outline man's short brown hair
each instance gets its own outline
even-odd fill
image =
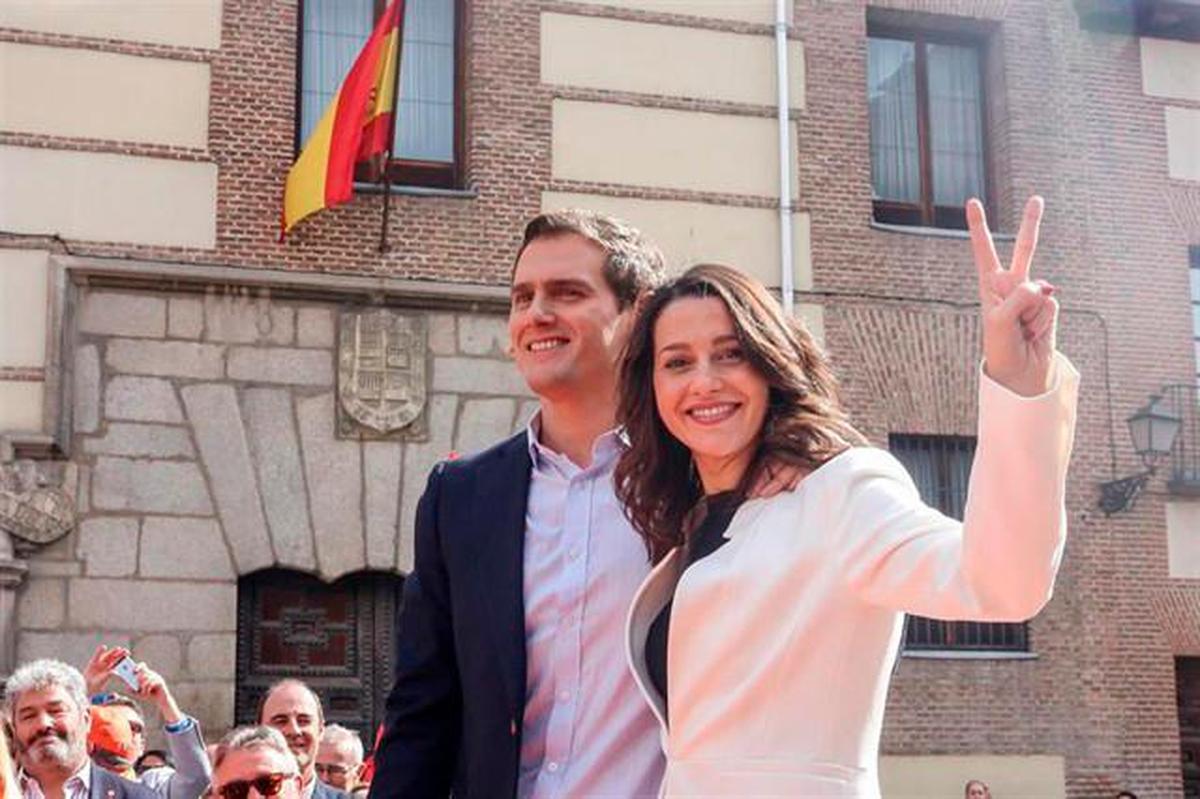
[[[599,246],[605,252],[604,275],[607,283],[616,296],[621,310],[632,305],[642,293],[658,286],[665,278],[664,258],[659,248],[634,227],[613,217],[582,209],[566,209],[540,214],[528,222],[524,231],[523,240],[514,260],[514,271],[522,253],[534,240],[572,234],[577,235]]]

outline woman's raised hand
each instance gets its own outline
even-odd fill
[[[1030,267],[1036,248],[1044,201],[1040,196],[1033,196],[1026,203],[1010,266],[1007,270],[1000,263],[980,200],[970,199],[965,207],[974,258],[978,271],[985,370],[992,379],[1019,395],[1032,396],[1046,392],[1052,384],[1058,304],[1053,296],[1055,288],[1044,280],[1030,280]]]

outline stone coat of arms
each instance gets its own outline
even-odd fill
[[[382,437],[406,429],[410,433],[421,433],[413,427],[421,417],[427,398],[426,367],[426,331],[423,317],[403,314],[381,308],[367,311],[349,310],[341,312],[339,323],[338,374],[338,431],[344,437]]]

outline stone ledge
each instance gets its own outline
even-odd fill
[[[100,288],[146,288],[160,292],[165,282],[183,291],[202,292],[210,287],[240,286],[270,288],[273,296],[285,295],[289,298],[335,303],[384,301],[389,304],[424,311],[433,309],[450,310],[508,312],[510,288],[506,285],[411,280],[389,277],[307,272],[287,268],[283,265],[268,269],[201,265],[155,261],[118,260],[56,254],[50,257],[51,266],[66,271],[72,281]]]

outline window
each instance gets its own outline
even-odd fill
[[[406,0],[401,55],[400,87],[396,119],[395,158],[390,166],[391,180],[396,183],[433,187],[451,188],[461,186],[462,78],[460,61],[461,0]],[[304,142],[337,91],[387,3],[382,0],[302,0],[303,25],[300,56],[299,143]]]
[[[975,448],[975,439],[966,437],[915,435],[891,435],[889,439],[889,449],[910,473],[924,502],[949,516],[961,520],[964,512],[969,476]],[[967,621],[946,622],[910,615],[906,623],[904,646],[905,650],[1027,651],[1026,625],[1022,623],[990,623]]]
[[[1200,386],[1200,246],[1191,246],[1189,252],[1190,268],[1189,272],[1190,280],[1190,293],[1192,313],[1196,377],[1197,386]]]
[[[894,224],[966,229],[964,202],[975,196],[987,203],[987,183],[985,149],[985,101],[982,82],[982,49],[979,39],[943,33],[910,33],[874,25],[868,41],[868,82],[873,210],[876,221]]]

